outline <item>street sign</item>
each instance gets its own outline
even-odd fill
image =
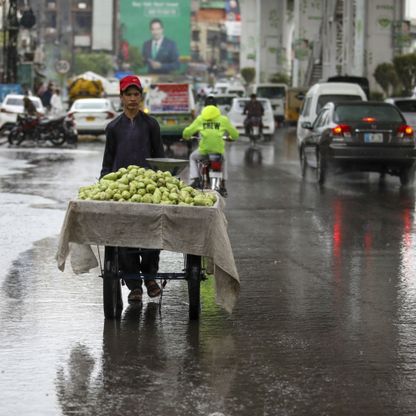
[[[64,60],[57,60],[55,64],[55,70],[60,74],[66,74],[70,69],[70,64],[68,61]]]

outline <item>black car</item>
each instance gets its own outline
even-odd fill
[[[303,128],[307,129],[311,132],[300,142],[299,149],[302,176],[305,176],[308,167],[316,168],[316,178],[319,185],[324,183],[330,166],[342,171],[346,170],[379,172],[383,175],[387,173],[399,176],[402,186],[412,183],[414,179],[414,165],[416,158],[415,138],[413,128],[406,124],[405,119],[398,108],[388,103],[370,102],[343,102],[326,104],[318,114],[313,124],[306,122],[302,123]]]

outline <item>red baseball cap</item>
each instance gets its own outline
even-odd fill
[[[120,80],[120,92],[121,92],[125,91],[128,87],[133,86],[137,87],[138,89],[142,90],[142,86],[140,81],[138,77],[134,75],[129,75],[127,76],[126,76]]]

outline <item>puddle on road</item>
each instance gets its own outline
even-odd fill
[[[23,171],[23,170],[33,166],[26,160],[13,159],[7,158],[0,156],[0,176],[10,176]]]
[[[2,254],[0,257],[0,282],[4,280],[4,275],[7,271],[12,263],[22,252],[31,248],[34,242],[58,233],[62,225],[65,213],[64,211],[52,209],[44,209],[34,208],[33,205],[40,204],[45,204],[52,205],[56,202],[46,198],[34,196],[19,194],[0,193],[0,230],[2,237]]]

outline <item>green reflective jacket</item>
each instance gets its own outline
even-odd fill
[[[191,125],[184,129],[183,134],[183,139],[189,139],[193,135],[199,133],[200,135],[199,150],[201,154],[217,153],[222,154],[224,153],[224,141],[223,137],[225,133],[228,133],[231,139],[236,140],[240,136],[238,132],[227,117],[222,115],[219,109],[216,106],[210,105],[204,108],[199,116],[195,119]]]

